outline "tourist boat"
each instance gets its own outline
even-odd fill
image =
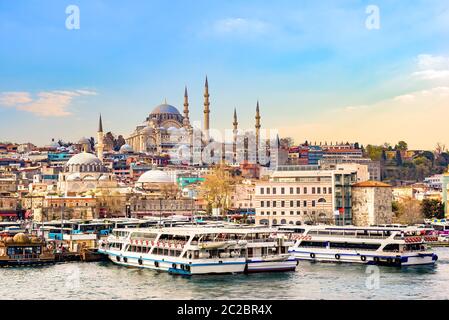
[[[333,226],[297,226],[291,227],[279,228],[280,231],[297,231],[290,234],[291,239],[296,241],[289,251],[299,260],[304,260],[326,262],[342,262],[394,266],[434,265],[438,258],[429,248],[426,244],[438,241],[438,237],[431,234],[431,230],[414,227],[359,227],[347,226],[343,227]]]
[[[27,235],[22,233],[14,234],[14,237],[8,236],[4,236],[0,238],[0,267],[11,266],[28,266],[50,264],[55,264],[55,256],[51,251],[47,249],[45,242],[41,239],[36,237],[30,237]]]
[[[203,226],[201,227],[185,227],[134,229],[115,229],[108,238],[100,243],[99,251],[107,255],[111,261],[120,265],[160,270],[175,274],[190,275],[205,274],[267,272],[272,271],[295,271],[297,264],[296,259],[287,250],[294,242],[285,240],[285,234],[277,235],[276,229],[234,228],[210,228]]]

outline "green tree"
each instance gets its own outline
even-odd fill
[[[444,206],[443,202],[440,201],[435,199],[424,199],[421,204],[422,212],[423,214],[426,219],[440,219],[444,218],[445,213],[444,210]]]
[[[397,150],[406,151],[408,150],[408,144],[404,141],[399,141],[397,145],[396,143],[395,149]]]
[[[377,161],[381,160],[383,148],[382,146],[368,145],[367,144],[366,150],[367,156],[372,160]]]

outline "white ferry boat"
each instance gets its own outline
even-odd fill
[[[279,228],[280,232],[285,231],[294,232],[292,238],[296,241],[294,246],[290,248],[290,252],[299,260],[304,260],[324,262],[341,262],[396,266],[428,265],[435,264],[438,258],[428,247],[426,243],[438,241],[438,237],[432,235],[430,230],[414,227],[365,227],[367,228],[348,226],[344,227],[332,226],[288,226]]]
[[[122,229],[115,229],[108,238],[100,243],[99,252],[106,254],[112,262],[120,265],[165,271],[175,274],[189,275],[204,274],[282,271],[295,271],[298,263],[294,256],[287,251],[295,242],[287,240],[284,234],[277,234],[276,229],[230,228],[186,227],[174,227],[172,228]]]

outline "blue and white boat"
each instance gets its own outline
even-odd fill
[[[106,254],[111,261],[119,265],[165,271],[175,274],[192,275],[205,274],[240,273],[282,271],[296,271],[297,262],[294,256],[288,252],[288,248],[292,246],[294,242],[285,240],[285,235],[278,235],[276,229],[197,227],[174,227],[172,228],[116,229],[105,241],[100,242],[99,252]]]
[[[322,226],[288,226],[279,228],[280,231],[291,231],[290,239],[296,241],[289,251],[299,260],[305,260],[323,262],[340,262],[395,266],[430,265],[435,264],[438,258],[436,254],[432,252],[426,243],[437,241],[437,237],[431,236],[426,229],[414,227],[384,227]]]

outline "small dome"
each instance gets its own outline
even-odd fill
[[[180,115],[180,114],[177,108],[171,105],[167,104],[162,104],[158,106],[151,112],[152,116],[154,114],[173,114]]]
[[[68,162],[67,161],[66,166],[75,165],[100,165],[102,164],[100,160],[94,155],[90,153],[89,153],[84,152],[77,154],[70,158]]]
[[[163,171],[159,170],[151,170],[146,172],[140,176],[137,182],[140,183],[173,183],[173,180],[171,176],[167,173]]]
[[[119,153],[132,153],[134,152],[132,147],[130,145],[126,144],[125,144],[123,145],[122,145],[119,151]]]
[[[19,233],[15,235],[14,234],[13,241],[16,243],[26,243],[30,242],[30,240],[28,236],[23,233]]]
[[[78,144],[90,144],[90,142],[86,137],[82,137],[78,142]]]

